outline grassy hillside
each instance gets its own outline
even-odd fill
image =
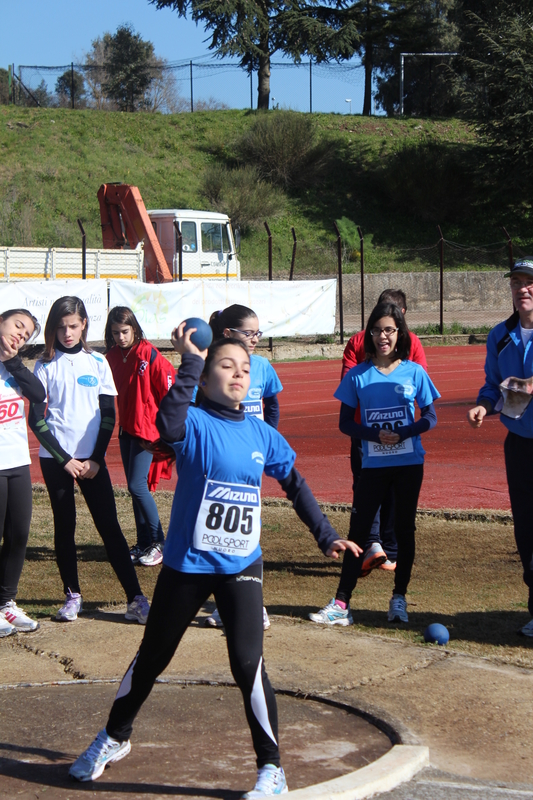
[[[274,270],[279,276],[288,274],[292,249],[291,225],[295,228],[299,243],[296,270],[300,273],[331,273],[335,267],[335,239],[332,222],[344,218],[364,229],[366,268],[373,271],[437,268],[437,248],[427,249],[438,240],[436,224],[440,222],[445,238],[468,246],[504,241],[499,225],[505,225],[517,246],[533,250],[528,208],[511,209],[496,200],[473,167],[480,151],[473,131],[457,120],[396,120],[317,114],[313,118],[319,139],[327,139],[330,157],[327,172],[316,186],[285,194],[281,213],[268,219],[274,238]],[[25,109],[1,106],[0,115],[0,245],[80,246],[77,218],[82,218],[91,248],[101,246],[99,211],[96,194],[101,182],[121,181],[138,185],[147,207],[210,207],[202,195],[202,178],[213,164],[232,161],[234,141],[255,121],[255,112],[234,110],[173,115],[127,114],[56,109]],[[241,248],[243,275],[267,275],[267,237],[261,224],[244,235]],[[460,254],[455,265],[490,265],[491,259],[479,253]],[[357,247],[347,254],[346,271],[358,270]]]

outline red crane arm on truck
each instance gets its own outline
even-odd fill
[[[102,184],[97,195],[99,200],[103,243],[104,249],[123,249],[126,243],[133,249],[144,240],[144,253],[146,281],[157,283],[172,281],[172,276],[138,188],[131,185],[119,183]]]

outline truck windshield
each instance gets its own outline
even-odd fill
[[[207,223],[201,223],[201,230],[202,248],[203,252],[230,252],[230,245],[226,225],[221,223]]]

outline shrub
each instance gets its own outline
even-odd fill
[[[256,168],[261,178],[286,190],[301,188],[313,185],[320,180],[330,160],[331,144],[326,140],[318,141],[316,126],[310,116],[289,111],[272,111],[259,114],[247,131],[233,143],[235,158],[240,162]]]
[[[216,164],[207,169],[204,174],[201,190],[203,195],[213,209],[228,214],[235,226],[239,225],[243,233],[248,229],[257,227],[270,218],[282,212],[285,203],[285,199],[280,191],[262,180],[258,172],[254,167],[248,166],[232,169]]]
[[[475,187],[474,171],[470,152],[463,148],[427,140],[416,144],[405,144],[382,164],[379,173],[379,181],[382,190],[392,206],[403,213],[409,214],[420,219],[435,222],[457,220],[468,215],[471,210]]]

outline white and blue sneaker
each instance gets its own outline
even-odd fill
[[[257,774],[257,780],[254,789],[246,793],[242,796],[241,800],[259,800],[264,797],[284,794],[288,792],[288,788],[283,768],[268,764],[258,769]]]
[[[406,623],[408,622],[407,603],[405,596],[398,594],[393,594],[389,606],[388,616],[387,618],[389,622],[401,622]]]
[[[528,623],[521,628],[519,632],[522,635],[529,637],[533,637],[533,619],[531,619]]]
[[[131,750],[131,745],[129,740],[121,742],[109,737],[105,729],[100,731],[95,739],[92,743],[77,759],[71,766],[69,770],[69,775],[73,778],[79,781],[83,781],[96,780],[103,772],[107,766],[124,758]]]
[[[349,606],[345,609],[338,605],[334,597],[332,600],[323,608],[317,612],[309,614],[309,619],[314,622],[319,624],[334,625],[348,626],[353,624],[353,619],[350,611]]]

